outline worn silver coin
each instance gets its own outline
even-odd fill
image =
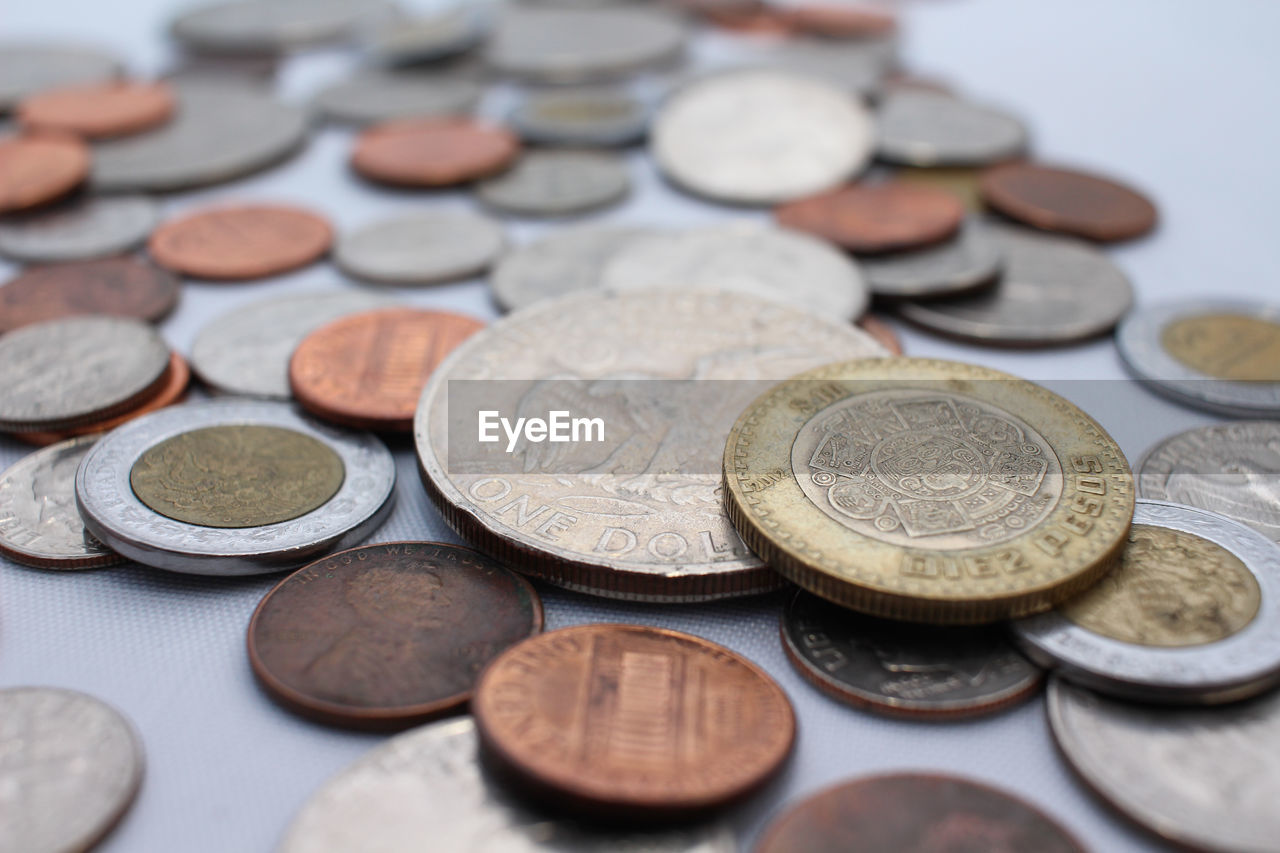
[[[0,801],[5,819],[0,822],[0,850],[28,853],[66,853],[89,850],[110,832],[133,802],[142,780],[144,761],[142,745],[131,723],[112,707],[85,693],[54,687],[13,687],[0,690]]]
[[[158,206],[146,196],[134,195],[78,196],[70,201],[20,216],[0,219],[0,254],[22,263],[50,263],[101,258],[124,252],[142,244],[158,222]]]
[[[89,84],[110,80],[120,74],[123,64],[116,55],[95,48],[73,45],[17,41],[0,41],[0,113],[14,108],[23,97],[43,90]]]
[[[343,292],[298,294],[250,303],[217,318],[200,330],[191,348],[190,366],[205,383],[226,394],[281,400],[292,399],[288,376],[288,364],[294,350],[307,334],[325,324],[346,315],[388,306],[389,302],[378,294]]]
[[[320,111],[331,120],[361,125],[405,118],[471,114],[476,107],[484,90],[480,82],[460,75],[429,71],[376,69],[362,71],[325,89],[317,95],[315,102]]]
[[[1128,316],[1117,331],[1116,344],[1128,369],[1154,391],[1194,407],[1238,417],[1280,417],[1280,305],[1241,300],[1205,298],[1143,306]],[[1239,380],[1226,379],[1235,370],[1243,370],[1245,375],[1259,377]],[[1189,334],[1172,337],[1181,327],[1188,328]],[[1189,356],[1203,361],[1201,365],[1187,362]],[[1191,325],[1197,320],[1205,321],[1198,330]],[[1182,359],[1174,354],[1178,349],[1184,353]]]
[[[297,814],[275,853],[345,853],[356,850],[376,850],[380,853],[420,853],[427,838],[432,849],[473,853],[730,853],[737,849],[728,825],[715,821],[697,827],[643,831],[588,826],[530,811],[484,774],[478,755],[478,741],[471,718],[431,723],[390,739],[326,782]]]
[[[475,189],[476,196],[486,205],[504,213],[531,216],[561,216],[587,212],[619,202],[629,193],[631,184],[626,161],[613,154],[595,151],[546,150],[527,152],[507,171],[479,183]]]
[[[1018,119],[1002,111],[970,102],[955,96],[920,90],[897,90],[885,96],[877,111],[878,137],[876,154],[883,160],[898,164],[921,167],[948,167],[981,166],[1016,158],[1025,153],[1028,143],[1027,129]]]
[[[501,225],[488,217],[460,211],[434,210],[401,215],[365,226],[342,235],[334,248],[334,262],[349,274],[362,279],[399,284],[431,284],[471,277],[487,269],[501,252],[506,240]]]
[[[170,33],[184,46],[197,51],[212,53],[273,53],[352,36],[362,23],[387,13],[388,5],[380,0],[271,0],[265,3],[254,0],[230,0],[205,4],[182,13],[171,22]]]
[[[873,148],[874,130],[870,115],[853,97],[820,79],[788,71],[753,69],[721,73],[696,80],[675,91],[660,107],[651,130],[651,146],[657,165],[668,179],[693,193],[726,202],[765,205],[791,200],[829,189],[856,175],[867,165]]]
[[[274,164],[299,149],[305,141],[309,121],[302,110],[275,100],[268,92],[252,87],[225,83],[191,82],[180,86],[177,111],[172,121],[155,131],[94,144],[90,184],[96,191],[173,191],[234,179]]]
[[[857,266],[849,257],[823,241],[806,234],[752,223],[740,223],[655,235],[624,247],[605,265],[601,278],[602,287],[622,291],[652,288],[683,290],[698,289],[733,291],[784,302],[831,318],[853,320],[865,313],[869,292]]]
[[[511,311],[572,292],[596,288],[600,285],[603,268],[622,249],[656,233],[652,228],[584,224],[557,229],[539,240],[519,247],[502,256],[494,268],[489,281],[495,300],[504,310]]]
[[[538,144],[594,146],[622,146],[638,142],[647,132],[650,111],[644,102],[624,89],[595,87],[535,92],[526,96],[510,115],[510,122],[524,140]]]
[[[1280,690],[1249,701],[1216,708],[1165,708],[1112,700],[1056,678],[1049,684],[1047,708],[1052,732],[1064,756],[1086,784],[1125,815],[1159,835],[1182,846],[1234,853],[1272,853],[1280,836],[1280,812],[1274,806],[1280,799]]]
[[[901,302],[896,308],[903,317],[932,331],[979,343],[1030,346],[1054,346],[1103,334],[1112,328],[1132,305],[1132,288],[1125,274],[1100,251],[1082,241],[1034,232],[1014,226],[988,223],[987,230],[1003,260],[1003,271],[996,284],[976,292],[921,302]]]
[[[988,236],[987,227],[978,217],[970,216],[963,223],[957,235],[944,243],[915,250],[882,255],[859,257],[859,265],[871,290],[876,296],[890,298],[921,298],[950,295],[975,289],[991,283],[1000,273],[1002,258],[994,241]]]
[[[1218,703],[1249,697],[1280,683],[1280,546],[1250,528],[1214,512],[1161,501],[1139,500],[1135,509],[1134,528],[1122,564],[1080,599],[1089,609],[1081,612],[1072,602],[1048,612],[1013,622],[1014,636],[1029,657],[1070,680],[1111,695],[1140,701],[1182,703]],[[1125,636],[1119,636],[1113,626],[1123,619]],[[1170,535],[1168,531],[1186,533],[1191,537]],[[1139,560],[1134,548],[1144,549]]]
[[[475,47],[486,37],[491,23],[485,10],[466,3],[459,3],[434,14],[409,16],[393,15],[366,28],[361,39],[363,49],[377,63],[388,66],[434,62],[464,53]]]
[[[216,54],[185,52],[159,76],[182,87],[189,84],[239,85],[263,89],[273,87],[283,57],[277,54]]]
[[[356,545],[378,527],[392,508],[395,479],[394,459],[384,444],[371,434],[333,428],[304,417],[288,404],[262,401],[218,401],[167,408],[131,421],[105,436],[85,457],[76,476],[76,502],[89,532],[116,552],[137,562],[177,572],[224,576],[268,573],[299,566],[332,552]],[[130,475],[136,460],[158,443],[193,430],[220,425],[264,425],[293,430],[322,442],[340,458],[346,474],[338,491],[320,507],[291,520],[248,528],[216,528],[181,522],[152,511],[133,491]]]
[[[0,337],[0,385],[5,391],[0,397],[0,430],[16,432],[61,430],[99,420],[126,409],[144,397],[162,381],[170,364],[170,351],[160,334],[146,322],[128,318],[79,316],[28,325]]]
[[[1251,527],[1280,544],[1280,420],[1225,423],[1191,429],[1163,440],[1149,450],[1136,467],[1138,497],[1169,501],[1214,511]]]
[[[747,61],[755,65],[764,65],[822,79],[846,93],[864,98],[873,98],[877,96],[897,61],[898,45],[896,36],[852,40],[836,40],[816,38],[790,38],[767,44],[748,56]]]

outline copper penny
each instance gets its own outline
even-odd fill
[[[901,355],[903,351],[901,342],[896,332],[889,323],[875,315],[867,314],[857,321],[857,325],[869,334],[878,342],[895,355]]]
[[[302,406],[323,419],[349,426],[379,430],[407,432],[412,429],[412,421],[421,393],[433,369],[459,344],[484,326],[479,320],[453,313],[407,308],[391,308],[350,315],[323,326],[306,336],[295,350],[289,364],[289,380],[294,395]]]
[[[1000,213],[1036,228],[1069,234],[1100,242],[1127,240],[1149,232],[1156,225],[1157,213],[1153,203],[1136,190],[1107,178],[1082,172],[1023,163],[1015,163],[989,168],[980,178],[980,190],[984,201]]]
[[[85,143],[75,137],[56,134],[27,134],[0,139],[0,213],[23,210],[53,201],[69,193],[85,180],[90,170],[90,153]]]
[[[997,789],[957,777],[906,773],[859,778],[833,786],[793,805],[766,828],[754,853],[843,853],[854,850],[870,853],[955,853],[959,851],[989,851],[1003,853],[1084,853],[1085,848],[1061,825],[1035,807]]]
[[[795,29],[807,34],[830,38],[870,38],[888,35],[895,31],[897,24],[895,16],[887,12],[860,6],[815,4],[811,5],[799,5],[788,8],[786,14]]]
[[[776,219],[783,226],[811,233],[858,253],[880,253],[914,248],[943,241],[957,232],[965,214],[964,204],[956,196],[941,189],[894,181],[875,184],[856,184],[782,205],[775,210]]]
[[[21,102],[18,109],[18,121],[31,130],[59,131],[93,139],[129,135],[161,125],[173,115],[176,101],[171,87],[164,83],[151,83],[116,81],[81,87],[49,90],[28,97]]]
[[[639,625],[593,624],[562,629],[524,641],[494,660],[480,678],[471,704],[482,746],[493,767],[530,791],[569,809],[602,817],[675,817],[723,805],[757,790],[779,771],[792,749],[796,720],[784,691],[757,666],[727,649],[693,635]]]
[[[368,128],[357,137],[351,160],[354,169],[367,179],[390,184],[408,186],[442,187],[471,181],[500,172],[514,161],[520,147],[516,136],[508,130],[466,119],[443,118],[390,121]]]
[[[304,210],[283,206],[247,205],[206,210],[163,224],[154,231],[147,247],[157,263],[173,271],[205,279],[240,280],[268,277],[306,265],[318,259],[329,250],[333,236],[332,228],[324,218]]]
[[[329,724],[360,728],[404,727],[462,709],[482,669],[503,650],[541,630],[543,617],[539,595],[527,581],[480,553],[461,546],[432,542],[398,542],[365,546],[325,557],[295,572],[280,583],[259,604],[248,629],[248,655],[257,680],[273,699],[293,712]]]
[[[76,315],[94,314],[135,318],[154,322],[168,314],[176,304],[179,294],[179,283],[173,275],[133,256],[98,260],[66,263],[30,267],[0,287],[0,334],[30,324]]]

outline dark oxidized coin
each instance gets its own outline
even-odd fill
[[[31,267],[0,287],[0,333],[35,323],[79,315],[109,315],[155,321],[169,313],[178,299],[180,285],[174,275],[133,257],[118,257],[99,260],[65,263]]]
[[[1129,239],[1149,232],[1156,224],[1157,212],[1153,203],[1138,191],[1110,179],[1078,171],[1054,168],[1027,163],[1015,163],[991,168],[982,175],[980,189],[985,202],[1004,215],[1040,229],[1069,234],[1101,242],[1108,242]]]

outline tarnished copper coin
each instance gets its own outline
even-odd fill
[[[891,325],[876,315],[866,314],[857,321],[857,325],[893,354],[902,356],[903,350],[901,342],[896,332]]]
[[[479,320],[453,313],[406,308],[392,308],[351,315],[322,326],[304,338],[293,354],[289,367],[289,379],[293,394],[304,408],[324,419],[349,426],[388,431],[410,431],[420,395],[432,371],[457,345],[484,326]]]
[[[1083,172],[1024,163],[1015,163],[989,168],[980,178],[980,190],[984,201],[1002,214],[1036,228],[1069,234],[1101,242],[1126,240],[1149,232],[1156,224],[1157,212],[1153,203],[1138,191],[1108,178]]]
[[[468,182],[500,172],[513,162],[520,149],[517,137],[506,129],[463,118],[401,120],[378,124],[363,131],[357,138],[351,159],[352,168],[370,180],[396,185],[438,187]]]
[[[204,279],[241,280],[271,276],[309,264],[325,254],[332,244],[333,232],[327,220],[315,214],[293,207],[261,205],[246,205],[201,211],[163,224],[153,232],[147,247],[157,263],[173,271]]]
[[[180,285],[174,275],[132,256],[30,267],[0,287],[0,334],[33,323],[86,314],[128,317],[151,321],[159,320],[171,311],[178,299]]]
[[[74,137],[56,134],[28,134],[0,139],[0,213],[23,210],[53,201],[69,193],[87,178],[90,167],[90,154],[86,143]]]
[[[776,207],[775,218],[785,227],[808,232],[842,246],[856,253],[879,253],[914,248],[940,242],[956,233],[965,215],[964,205],[959,198],[943,190],[916,184],[890,181],[876,184],[855,184]]]
[[[173,115],[176,101],[171,87],[164,83],[149,83],[122,81],[111,81],[88,86],[48,90],[28,97],[20,103],[17,115],[19,122],[28,129],[64,132],[91,139],[116,137],[140,132],[165,123]]]
[[[867,777],[844,782],[813,795],[790,807],[766,828],[754,853],[828,853],[910,851],[914,853],[957,853],[961,851],[987,851],[1005,853],[1084,853],[1085,848],[1059,823],[1032,805],[994,788],[957,777],[906,773]]]
[[[896,29],[897,23],[893,15],[883,10],[857,5],[813,4],[788,7],[785,13],[796,30],[806,34],[830,38],[869,38],[889,35]]]
[[[330,724],[360,728],[391,728],[411,725],[461,709],[468,700],[480,671],[503,650],[541,630],[543,618],[541,602],[534,587],[496,561],[466,547],[434,542],[398,542],[365,546],[331,555],[298,570],[275,587],[259,604],[248,629],[248,656],[259,683],[275,700],[293,712]]]
[[[481,676],[471,703],[485,755],[512,780],[566,808],[595,816],[665,817],[689,814],[729,803],[759,788],[780,769],[793,748],[796,720],[784,691],[758,667],[728,649],[692,635],[640,625],[594,624],[562,629],[524,641],[494,660]]]

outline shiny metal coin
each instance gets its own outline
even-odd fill
[[[355,545],[373,531],[391,510],[395,478],[394,460],[385,446],[371,434],[334,429],[301,416],[289,405],[270,402],[226,401],[171,407],[130,422],[105,436],[85,457],[76,476],[76,500],[87,529],[110,548],[135,561],[176,572],[224,576],[266,573],[299,566],[328,553]],[[174,520],[150,509],[134,492],[130,478],[137,460],[161,442],[199,429],[224,425],[258,425],[291,430],[320,442],[341,459],[345,476],[336,493],[318,508],[293,519],[255,527],[212,527]]]
[[[1250,701],[1210,709],[1166,708],[1115,701],[1054,678],[1048,689],[1048,717],[1055,738],[1065,757],[1086,784],[1128,817],[1170,841],[1198,849],[1239,853],[1271,853],[1280,834],[1280,813],[1274,806],[1280,799],[1280,692],[1275,691]]]
[[[901,302],[896,308],[903,317],[932,331],[980,343],[1031,346],[1052,346],[1096,336],[1110,330],[1132,305],[1132,288],[1125,274],[1102,253],[1084,242],[991,222],[987,224],[988,232],[1004,260],[1002,276],[993,286],[973,293],[922,302]]]
[[[388,740],[324,784],[295,817],[276,853],[347,853],[354,850],[377,850],[381,853],[420,853],[427,838],[433,849],[474,853],[683,853],[732,853],[737,849],[731,829],[719,822],[681,829],[645,831],[591,827],[529,811],[481,772],[474,723],[467,717],[423,726]]]
[[[538,92],[529,95],[511,112],[510,121],[523,140],[540,144],[598,146],[622,146],[638,142],[647,132],[650,111],[643,102],[623,89],[591,88]]]
[[[685,291],[701,289],[731,291],[779,301],[835,319],[855,320],[865,311],[868,301],[867,287],[855,263],[827,243],[803,233],[750,223],[741,223],[652,236],[624,247],[606,264],[601,277],[602,287],[622,291],[655,288]]]
[[[480,82],[459,75],[419,71],[364,70],[325,89],[314,99],[318,109],[330,120],[361,125],[404,118],[457,115],[466,115],[474,111],[484,90]]]
[[[306,138],[308,121],[303,111],[275,100],[267,93],[252,87],[230,84],[188,83],[180,88],[178,110],[172,122],[152,132],[94,144],[90,184],[94,190],[108,192],[131,191],[172,191],[234,179],[275,163],[300,148]]]
[[[1239,417],[1280,417],[1280,306],[1242,300],[1196,299],[1144,307],[1130,315],[1117,331],[1116,342],[1127,367],[1153,390],[1190,406]]]
[[[334,249],[334,262],[350,275],[369,280],[405,284],[431,284],[471,277],[487,269],[502,250],[505,240],[501,225],[488,217],[459,211],[434,210],[397,216],[348,232],[340,237]]]
[[[89,850],[111,831],[133,802],[141,782],[144,764],[142,745],[131,723],[115,709],[84,693],[54,687],[15,687],[0,690],[0,790],[4,791],[5,819],[0,824],[0,850],[36,853]]]
[[[916,250],[883,255],[859,257],[859,265],[873,293],[877,296],[895,298],[917,298],[952,294],[978,288],[991,283],[1000,272],[1002,259],[982,220],[970,215],[964,222],[958,234],[944,243]]]
[[[848,94],[817,78],[786,71],[758,69],[722,73],[697,80],[677,90],[659,109],[651,134],[651,148],[658,167],[668,179],[694,193],[724,202],[765,205],[791,200],[832,188],[863,170],[872,154],[874,130],[870,114]]]
[[[140,245],[158,222],[158,207],[149,197],[134,195],[115,196],[79,196],[70,201],[32,213],[0,220],[0,254],[23,263],[48,263],[99,258],[121,253]]]
[[[629,193],[631,184],[626,161],[619,157],[605,152],[551,150],[527,152],[509,170],[476,185],[475,192],[480,201],[492,208],[510,214],[533,216],[559,216],[577,214],[620,202]]]
[[[199,332],[192,347],[190,358],[192,368],[203,381],[222,393],[281,400],[292,399],[288,376],[288,365],[294,349],[307,334],[325,324],[346,315],[388,306],[390,301],[378,295],[359,292],[299,294],[250,303],[214,319]]]
[[[431,15],[408,17],[397,14],[368,28],[361,41],[364,49],[376,63],[391,66],[433,62],[465,53],[478,45],[486,36],[490,27],[489,16],[482,10],[465,3],[460,3]]]
[[[272,53],[338,39],[353,34],[362,23],[386,14],[390,6],[380,0],[272,0],[268,2],[253,0],[232,0],[202,5],[180,14],[170,25],[170,33],[187,48],[208,53]]]
[[[0,41],[0,112],[8,112],[25,96],[43,90],[103,82],[118,76],[123,68],[119,57],[94,48],[46,43],[18,41]]]
[[[600,283],[603,268],[620,250],[657,232],[648,228],[588,224],[557,229],[541,239],[508,252],[497,263],[490,278],[490,285],[495,299],[504,310],[511,311],[572,292],[596,288]]]
[[[1255,695],[1280,681],[1280,547],[1254,530],[1213,512],[1160,501],[1138,500],[1129,541],[1119,565],[1093,587],[1057,609],[1013,623],[1014,636],[1032,660],[1057,670],[1063,677],[1105,693],[1139,701],[1179,703],[1211,703],[1232,701]]]
[[[819,78],[847,93],[867,98],[877,96],[897,61],[898,45],[896,37],[851,40],[840,40],[809,38],[788,38],[768,45],[749,55],[748,61],[757,66],[764,66]]]
[[[1167,438],[1150,449],[1137,466],[1137,489],[1139,497],[1170,501],[1217,512],[1252,528],[1280,544],[1280,421],[1245,421],[1195,428]]]
[[[917,90],[899,90],[886,95],[877,112],[878,132],[877,155],[883,160],[903,165],[925,167],[952,166],[981,166],[1016,158],[1024,153],[1028,144],[1028,135],[1023,123],[1006,113],[949,95]]]

